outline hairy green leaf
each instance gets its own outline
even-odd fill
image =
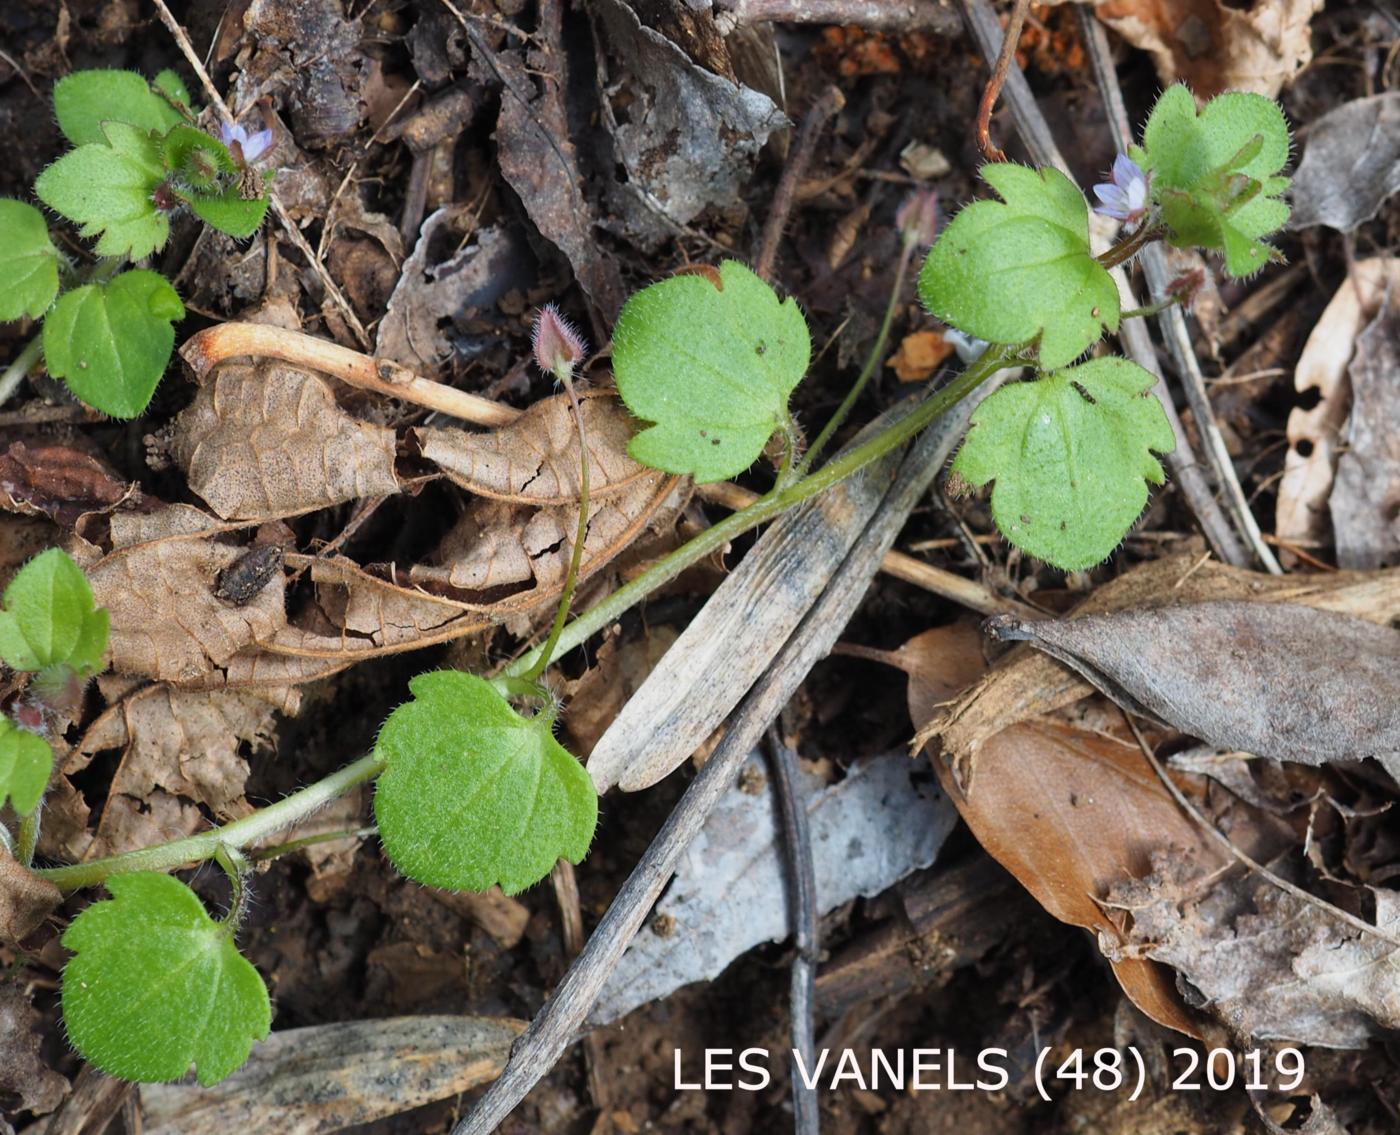
[[[400,872],[419,882],[444,889],[482,891],[499,884],[507,894],[517,893],[546,876],[560,856],[578,864],[588,851],[597,821],[597,794],[585,768],[552,737],[549,717],[522,718],[489,681],[459,671],[422,673],[409,683],[414,699],[393,711],[379,734],[376,751],[388,764],[376,783],[374,810],[385,852]]]
[[[170,358],[174,340],[173,322],[183,318],[184,308],[174,288],[158,273],[144,269],[131,269],[103,284],[86,285],[63,295],[44,323],[43,336],[46,364],[51,374],[64,380],[77,398],[118,419],[135,417],[145,410]]]
[[[788,422],[787,398],[806,372],[812,347],[805,319],[794,300],[780,301],[771,288],[743,264],[726,260],[718,270],[718,284],[709,274],[679,275],[654,284],[628,298],[620,315],[613,336],[613,362],[619,391],[630,412],[651,425],[633,437],[628,452],[641,463],[704,482],[723,480],[741,473],[759,457],[772,434]]]
[[[228,181],[236,179],[239,170],[226,146],[219,139],[193,127],[182,125],[172,129],[159,144],[163,165],[168,171],[175,173],[191,193],[219,193]]]
[[[115,121],[128,124],[147,133],[162,133],[182,121],[181,116],[151,86],[144,77],[134,71],[97,69],[75,72],[59,80],[53,91],[54,107],[60,129],[74,146],[106,143],[102,124]],[[172,76],[187,103],[188,94],[174,72],[161,72],[158,82]]]
[[[1148,499],[1147,483],[1161,484],[1165,474],[1152,452],[1169,453],[1175,444],[1172,428],[1151,389],[1155,380],[1149,372],[1123,358],[1105,358],[1000,389],[987,398],[974,413],[968,435],[951,468],[965,482],[978,487],[995,481],[990,506],[999,529],[1017,547],[1062,570],[1082,570],[1107,558],[1140,515]]]
[[[31,559],[10,581],[3,595],[4,610],[0,610],[0,658],[15,670],[34,672],[63,664],[84,678],[100,671],[108,637],[108,610],[96,607],[88,584],[80,568],[62,549],[52,548]]]
[[[102,125],[105,141],[81,145],[45,169],[34,183],[37,196],[47,205],[78,224],[82,237],[99,236],[94,249],[99,256],[141,258],[161,248],[169,237],[168,217],[157,208],[152,198],[165,176],[158,142],[139,127],[111,120]]]
[[[216,195],[191,195],[186,199],[191,209],[200,219],[213,228],[230,236],[240,239],[248,237],[257,231],[265,216],[269,205],[269,198],[265,190],[261,196],[251,199],[243,197],[239,185],[234,185]]]
[[[53,766],[53,755],[49,745],[42,737],[16,726],[8,717],[0,716],[0,807],[9,798],[16,812],[23,816],[32,812],[43,797]]]
[[[1187,88],[1178,84],[1164,92],[1151,113],[1141,147],[1133,147],[1132,157],[1152,175],[1152,195],[1160,205],[1173,245],[1213,249],[1222,253],[1227,271],[1234,276],[1246,275],[1264,266],[1274,251],[1261,239],[1285,225],[1290,207],[1280,198],[1290,180],[1278,174],[1289,159],[1290,143],[1287,122],[1276,102],[1258,94],[1231,91],[1211,99],[1197,115],[1195,100]]]
[[[158,73],[152,81],[151,85],[157,93],[193,112],[194,106],[189,90],[180,75],[172,69],[164,69]]]
[[[58,253],[50,238],[47,222],[39,210],[26,203],[11,199],[0,199],[0,320],[7,321],[27,316],[37,319],[49,307],[58,291]]]
[[[194,1064],[199,1083],[207,1087],[223,1079],[244,1063],[253,1044],[270,1032],[271,1008],[266,988],[255,968],[238,952],[229,926],[212,921],[197,896],[181,882],[162,874],[140,873],[112,876],[106,883],[113,900],[94,903],[79,914],[61,940],[75,955],[62,972],[62,1009],[69,1040],[87,1060],[107,1074],[142,1083],[181,1079]]]
[[[981,174],[1003,201],[978,201],[961,210],[934,245],[920,274],[919,291],[925,306],[940,319],[969,334],[996,344],[1019,344],[1038,339],[1040,365],[1048,370],[1068,364],[1101,337],[1103,327],[1116,331],[1120,314],[1118,293],[1111,277],[1090,252],[1087,205],[1077,186],[1055,169],[1036,170],[1009,162],[984,165]]]

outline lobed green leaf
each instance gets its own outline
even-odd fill
[[[16,320],[24,316],[38,319],[48,308],[59,290],[58,253],[50,238],[47,222],[39,210],[26,203],[11,199],[0,199],[0,321]]]
[[[63,971],[61,1001],[68,1039],[89,1062],[110,1075],[139,1082],[160,1082],[182,1078],[193,1064],[199,1084],[209,1086],[225,1078],[244,1063],[253,1044],[269,1035],[272,1006],[259,972],[238,952],[229,927],[211,920],[197,896],[181,882],[162,874],[137,873],[110,877],[105,885],[114,898],[93,904],[80,913],[63,936],[61,944],[76,953]]]
[[[1289,207],[1281,198],[1290,180],[1279,175],[1290,155],[1288,125],[1279,106],[1271,99],[1252,93],[1228,92],[1211,99],[1198,114],[1194,96],[1180,83],[1164,92],[1151,113],[1141,147],[1133,147],[1132,157],[1152,175],[1152,196],[1159,204],[1173,244],[1221,251],[1228,274],[1242,276],[1257,270],[1271,258],[1274,250],[1262,238],[1283,227],[1289,217]]]
[[[53,755],[50,746],[42,737],[16,726],[8,717],[0,716],[0,807],[8,798],[17,813],[23,816],[32,813],[44,796],[53,767]]]
[[[96,607],[88,583],[80,568],[62,549],[52,548],[31,559],[10,581],[3,595],[4,610],[0,610],[0,659],[16,670],[34,672],[65,665],[84,679],[100,671],[108,637],[108,611]]]
[[[978,201],[962,209],[933,246],[920,274],[918,290],[927,309],[952,326],[994,344],[1017,344],[1038,341],[1040,365],[1048,370],[1068,364],[1100,338],[1104,328],[1116,330],[1120,317],[1119,295],[1112,279],[1090,251],[1087,204],[1077,187],[1056,169],[1037,170],[1011,163],[984,165],[981,176],[1000,194],[1002,201]]]
[[[739,474],[758,459],[772,434],[788,422],[788,396],[805,374],[810,360],[810,337],[805,319],[794,300],[780,301],[771,288],[743,264],[726,260],[718,270],[718,283],[708,275],[679,275],[654,284],[630,297],[621,311],[613,336],[613,362],[619,394],[633,415],[651,424],[632,439],[628,452],[641,463],[673,473],[688,474],[700,483],[723,480]]]
[[[184,81],[178,73],[172,69],[162,69],[152,81],[151,86],[157,94],[193,113],[194,105],[189,91]],[[182,115],[179,120],[184,120]]]
[[[106,143],[103,125],[112,122],[126,123],[144,132],[161,134],[183,121],[181,115],[138,73],[124,70],[95,69],[75,72],[59,80],[54,87],[54,107],[60,129],[74,146]],[[168,92],[177,91],[188,106],[189,94],[173,71],[163,71],[156,81]]]
[[[1172,429],[1151,389],[1156,379],[1147,371],[1123,358],[1103,358],[994,391],[974,412],[968,435],[952,466],[952,473],[974,487],[994,481],[991,503],[994,520],[1007,539],[1026,552],[1062,570],[1081,570],[1106,559],[1142,512],[1148,497],[1147,483],[1162,484],[1165,475],[1153,452],[1169,453],[1176,445]]]
[[[82,237],[99,237],[94,248],[99,256],[139,259],[163,247],[169,235],[168,217],[157,208],[152,196],[165,178],[159,143],[141,128],[112,120],[102,125],[104,141],[79,146],[45,169],[35,182],[35,192],[46,205],[78,224]]]
[[[261,196],[252,199],[243,197],[240,186],[234,185],[216,195],[191,195],[186,199],[191,209],[202,221],[221,232],[239,239],[247,238],[257,231],[265,217],[269,204],[269,198],[265,190]]]
[[[577,864],[588,852],[597,822],[597,794],[587,771],[553,738],[547,717],[522,718],[489,681],[459,671],[423,673],[409,683],[415,699],[398,707],[382,727],[375,750],[387,763],[375,786],[374,811],[384,849],[398,870],[418,882],[450,890],[485,891],[498,883],[506,894],[515,894],[544,878],[561,856]]]
[[[174,288],[158,273],[144,269],[131,269],[103,284],[86,285],[63,295],[46,320],[43,331],[46,364],[50,373],[64,381],[78,398],[115,418],[133,418],[145,410],[171,356],[174,339],[173,323],[184,317],[184,308]]]

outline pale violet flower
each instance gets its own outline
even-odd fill
[[[1093,190],[1100,202],[1095,211],[1128,223],[1136,223],[1146,214],[1149,200],[1149,176],[1128,155],[1120,154],[1115,160],[1111,175],[1111,181],[1093,186]]]
[[[242,125],[236,124],[231,127],[225,124],[220,126],[220,140],[244,163],[252,163],[273,145],[273,131],[265,128],[250,135]]]

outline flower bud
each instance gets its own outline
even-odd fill
[[[577,330],[561,316],[556,306],[551,304],[541,309],[536,318],[532,334],[532,347],[535,360],[543,372],[552,374],[562,382],[571,377],[575,369],[587,356],[587,344]]]
[[[910,195],[897,211],[895,218],[897,226],[904,240],[912,246],[929,246],[935,241],[938,229],[938,199],[936,191],[921,189]]]

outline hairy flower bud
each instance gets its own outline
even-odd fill
[[[561,381],[568,379],[587,354],[587,345],[580,333],[561,315],[555,305],[551,304],[541,309],[536,318],[532,334],[532,346],[534,357],[541,370],[553,375]]]
[[[917,190],[907,198],[896,213],[896,224],[904,240],[912,246],[929,246],[935,241],[938,229],[938,196],[934,190]]]

